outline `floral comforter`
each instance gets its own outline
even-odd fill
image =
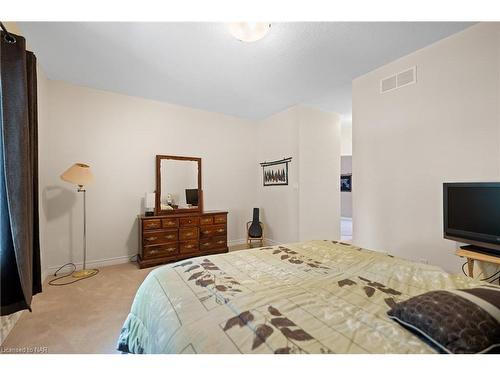
[[[465,288],[480,284],[461,275],[450,275],[438,267],[416,263],[392,256],[333,241],[311,241],[301,243],[237,251],[225,254],[199,257],[160,267],[151,272],[139,289],[120,335],[118,346],[119,351],[134,353],[433,353],[434,349],[418,337],[387,318],[386,311],[395,303],[430,290]]]

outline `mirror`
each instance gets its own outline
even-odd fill
[[[201,159],[193,157],[186,157],[162,155],[157,155],[156,158],[156,214],[159,215],[182,212],[202,211],[201,167]]]

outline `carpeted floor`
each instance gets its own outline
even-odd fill
[[[64,286],[50,286],[45,283],[42,294],[34,296],[32,307],[33,312],[24,312],[2,345],[4,353],[13,350],[36,350],[51,353],[116,353],[116,343],[121,326],[127,315],[137,289],[152,268],[139,270],[135,264],[130,263],[101,268],[99,274],[91,278],[72,284]]]
[[[24,352],[71,353],[118,353],[115,349],[121,327],[128,314],[133,299],[138,288],[144,279],[154,268],[140,269],[133,263],[124,264],[101,268],[99,274],[91,278],[67,286],[50,286],[45,284],[42,293],[34,297],[32,308],[33,312],[23,312],[19,320],[0,347],[0,353]],[[246,245],[231,246],[231,251],[246,249]]]

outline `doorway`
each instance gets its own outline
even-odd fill
[[[341,210],[340,225],[341,241],[348,242],[352,242],[353,231],[352,208],[352,186],[353,182],[352,175],[352,119],[341,121],[341,166],[340,170],[341,174],[340,178],[341,188]]]
[[[352,241],[352,155],[345,156],[341,156],[341,216],[340,220],[341,228],[341,240],[347,242]]]

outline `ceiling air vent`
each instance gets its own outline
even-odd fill
[[[392,76],[382,79],[380,83],[380,92],[383,93],[405,86],[416,83],[416,65],[414,67],[407,69]]]

